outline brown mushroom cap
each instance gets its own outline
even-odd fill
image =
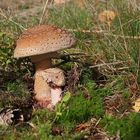
[[[98,18],[99,21],[103,23],[112,22],[116,16],[116,13],[114,11],[108,10],[104,10],[103,12],[99,13]]]
[[[39,25],[28,29],[23,32],[17,41],[17,45],[14,51],[14,56],[15,58],[31,56],[37,55],[54,52],[60,50],[67,49],[65,48],[70,48],[74,46],[76,41],[75,40],[75,39],[71,34],[64,30],[51,25]]]

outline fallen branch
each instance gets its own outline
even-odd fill
[[[108,36],[109,36],[126,39],[140,39],[140,36],[134,36],[122,35],[118,35],[107,32],[109,31],[101,30],[91,30],[77,29],[64,29],[71,32],[76,32],[89,33],[102,34]],[[10,18],[7,17],[4,13],[0,7],[0,15],[11,22],[18,26],[22,29],[26,30],[28,28],[26,28],[20,24],[16,22]],[[46,10],[48,4],[48,0],[46,0],[46,1],[43,11],[40,21],[39,25],[40,24],[41,24],[42,21]]]
[[[121,61],[117,62],[107,63],[102,64],[98,64],[93,66],[89,66],[89,68],[93,68],[105,66],[116,65],[125,63],[125,61]]]
[[[113,34],[103,30],[89,30],[75,29],[65,29],[68,31],[72,32],[76,32],[89,33],[102,34],[108,36],[116,37],[119,38],[132,39],[140,39],[140,36],[133,36],[123,35],[119,35]]]

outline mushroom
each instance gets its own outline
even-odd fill
[[[70,48],[74,46],[76,42],[74,37],[69,33],[65,30],[61,29],[51,25],[39,25],[28,29],[23,32],[17,41],[17,43],[16,47],[14,51],[14,57],[17,58],[26,57],[30,57],[32,61],[35,65],[36,69],[35,76],[35,82],[34,86],[35,98],[40,106],[49,108],[50,107],[49,105],[51,102],[51,89],[48,84],[43,78],[42,75],[42,71],[52,67],[52,65],[51,58],[52,58],[57,55],[57,51],[64,50],[62,49]]]
[[[51,89],[51,102],[54,107],[61,99],[62,97],[62,89],[61,87],[65,85],[65,78],[63,70],[62,70],[58,68],[50,68],[48,69],[43,71],[42,74],[43,79],[47,82]]]
[[[110,28],[112,22],[115,18],[116,17],[116,13],[114,11],[108,10],[104,10],[103,12],[99,13],[98,18],[98,20],[102,23],[106,23],[109,27]]]

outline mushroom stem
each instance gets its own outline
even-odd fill
[[[61,88],[57,88],[55,89],[51,88],[51,93],[52,105],[54,105],[55,106],[60,100],[61,102],[62,96],[62,89]]]
[[[47,69],[42,72],[42,76],[43,78],[46,82],[47,83],[49,84],[51,93],[51,104],[55,107],[58,102],[61,101],[62,97],[62,86],[66,85],[65,84],[65,78],[63,70],[62,70],[58,68],[50,68],[48,69]]]
[[[40,71],[50,68],[52,66],[51,59],[47,58],[47,59],[42,60],[38,62],[35,62],[36,72],[39,71]]]
[[[35,98],[38,102],[41,105],[39,106],[47,107],[51,101],[51,90],[49,86],[45,80],[43,79],[42,75],[42,71],[51,67],[51,60],[47,58],[47,59],[40,61],[35,63],[36,68],[35,79],[34,90],[35,94]]]

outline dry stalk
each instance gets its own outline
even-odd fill
[[[140,50],[139,48],[138,60],[138,65],[137,63],[138,68],[136,74],[137,78],[139,76],[140,70]]]
[[[101,119],[100,117],[94,126],[95,129],[96,127],[99,123],[101,120]]]
[[[116,65],[125,63],[127,61],[120,61],[116,62],[108,63],[99,64],[92,66],[88,67],[90,68],[94,68],[99,67],[106,66],[110,67],[110,65]]]
[[[124,31],[122,25],[121,19],[119,15],[118,17],[121,29],[123,41],[124,41],[124,45],[126,52],[128,52],[128,48],[126,40],[124,33]]]
[[[101,34],[105,36],[109,36],[126,39],[137,39],[135,40],[140,39],[140,36],[128,36],[112,34],[106,31],[102,30],[90,30],[76,29],[66,29],[67,31],[74,32],[91,33],[100,34]],[[20,24],[16,22],[10,18],[7,17],[4,13],[2,9],[0,7],[0,16],[4,17],[5,19],[13,23],[19,27],[23,30],[24,30],[28,29],[26,28]],[[39,24],[41,24],[46,10],[47,6],[49,0],[46,0],[46,1],[43,11]]]
[[[47,9],[47,7],[49,0],[46,0],[45,4],[43,8],[43,10],[39,23],[40,26],[41,22],[42,24],[43,18]]]
[[[125,39],[123,38],[128,39],[137,39],[135,40],[140,39],[140,36],[132,36],[124,35],[120,35],[112,34],[106,31],[102,30],[90,30],[76,29],[65,29],[68,31],[72,32],[76,32],[89,33],[101,34],[105,36],[109,36]]]

